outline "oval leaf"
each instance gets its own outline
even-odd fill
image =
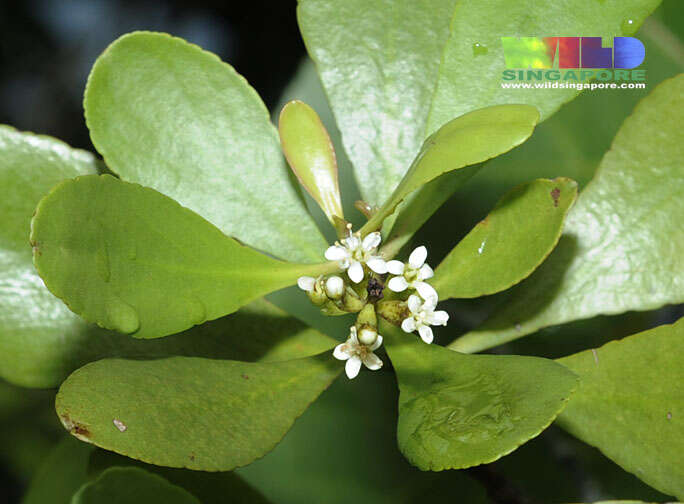
[[[296,99],[287,103],[282,109],[279,120],[279,131],[283,150],[292,169],[301,184],[319,205],[334,226],[334,217],[344,218],[338,182],[338,173],[335,152],[329,135],[316,112],[308,105]]]
[[[497,204],[490,214],[482,221],[450,252],[436,270],[433,285],[442,299],[453,298],[472,298],[495,293],[504,290],[526,278],[543,262],[556,245],[562,232],[564,219],[577,196],[577,183],[564,177],[553,180],[540,179],[517,187],[507,193]]]
[[[216,56],[180,39],[161,33],[137,32],[120,37],[96,61],[89,78],[84,101],[87,123],[93,143],[111,169],[123,179],[152,187],[200,214],[224,232],[252,246],[288,260],[313,261],[321,259],[326,243],[307,211],[299,189],[293,184],[279,146],[277,135],[264,105],[257,94],[235,70]]]
[[[379,229],[385,218],[392,214],[399,203],[412,192],[446,172],[467,166],[477,164],[504,153],[523,143],[532,133],[539,119],[539,114],[535,108],[527,105],[504,105],[485,108],[461,116],[444,125],[441,129],[427,139],[411,167],[390,197],[364,227],[367,232]]]
[[[684,354],[684,317],[674,324],[663,326],[617,341],[610,342],[599,349],[589,350],[557,360],[581,376],[581,385],[559,419],[560,425],[582,440],[600,449],[606,456],[650,485],[666,494],[684,499],[684,467],[680,461],[684,452],[684,398],[681,391],[684,375],[681,359]]]
[[[674,252],[684,249],[684,199],[678,196],[684,192],[682,164],[684,145],[681,140],[680,98],[684,92],[684,74],[662,83],[640,102],[632,115],[625,121],[601,163],[594,179],[582,193],[568,216],[563,235],[552,255],[531,277],[514,290],[506,305],[479,328],[467,334],[452,344],[452,348],[465,352],[473,352],[492,347],[534,332],[542,328],[602,314],[613,314],[633,310],[650,310],[667,304],[684,302],[684,254]]]
[[[542,432],[562,410],[577,384],[577,376],[564,367],[546,359],[519,356],[463,355],[437,345],[426,345],[413,335],[402,334],[398,329],[386,327],[383,333],[386,337],[387,350],[397,373],[400,391],[397,435],[400,449],[410,462],[423,470],[459,469],[491,462],[513,451],[522,444]]]
[[[86,484],[72,497],[71,504],[151,504],[155,503],[174,504],[201,504],[199,500],[182,488],[172,484],[163,478],[140,468],[130,467],[113,467],[103,472],[95,481]]]
[[[166,336],[235,311],[241,306],[267,293],[295,283],[298,276],[309,270],[316,276],[323,265],[297,265],[274,260],[234,241],[198,215],[152,189],[120,181],[108,175],[82,177],[62,183],[40,202],[32,223],[31,241],[34,247],[34,262],[47,287],[76,313],[103,327],[145,338]]]
[[[106,449],[156,465],[211,471],[226,471],[248,464],[271,450],[291,427],[294,421],[321,392],[326,389],[341,370],[328,351],[318,356],[275,363],[251,363],[187,357],[178,357],[147,361],[105,359],[87,365],[73,373],[62,385],[56,399],[57,412],[66,429],[81,439]]]

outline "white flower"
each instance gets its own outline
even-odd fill
[[[375,341],[371,346],[367,346],[360,343],[358,339],[356,327],[352,326],[350,329],[350,335],[346,342],[336,346],[333,353],[334,357],[339,360],[346,360],[345,369],[347,375],[349,379],[355,378],[359,373],[362,363],[370,370],[377,370],[381,368],[383,364],[382,360],[372,352],[381,346],[383,338],[379,334]]]
[[[313,291],[316,280],[315,278],[307,276],[303,276],[298,278],[297,283],[298,287],[303,290],[307,292],[311,292]]]
[[[400,261],[392,260],[387,263],[387,268],[390,273],[397,276],[390,279],[388,283],[388,288],[395,292],[401,292],[409,288],[415,289],[422,298],[426,300],[434,299],[436,305],[437,297],[437,293],[434,288],[424,281],[432,277],[434,273],[431,267],[425,263],[427,256],[427,250],[425,246],[419,246],[412,252],[406,265]]]
[[[424,301],[419,297],[415,295],[410,295],[407,302],[411,316],[403,320],[401,326],[402,330],[408,333],[415,331],[417,329],[422,340],[426,343],[430,344],[433,340],[433,332],[429,325],[441,325],[446,326],[449,316],[447,312],[442,310],[438,311],[433,310],[436,306],[436,299],[429,299]]]
[[[354,283],[358,283],[362,281],[364,277],[364,273],[363,264],[367,266],[373,271],[379,274],[383,274],[387,272],[387,267],[386,263],[377,253],[377,248],[381,241],[381,236],[379,232],[369,233],[362,241],[357,234],[351,234],[351,229],[349,236],[327,249],[325,253],[326,260],[337,261],[342,270],[346,270],[349,277]]]
[[[327,296],[331,299],[338,299],[342,297],[345,290],[345,286],[344,282],[342,278],[338,276],[331,276],[326,280],[325,285],[325,289]]]

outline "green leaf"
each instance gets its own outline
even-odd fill
[[[31,239],[34,247],[34,263],[49,290],[66,302],[72,310],[98,325],[140,338],[161,337],[222,316],[267,293],[295,283],[298,276],[306,274],[318,275],[331,265],[298,265],[274,260],[234,241],[198,215],[152,189],[121,181],[108,175],[82,177],[61,183],[39,203],[32,225]]]
[[[271,450],[291,427],[294,421],[322,391],[326,389],[342,368],[328,351],[318,356],[281,362],[253,363],[186,357],[177,357],[146,361],[107,359],[88,364],[75,372],[62,385],[56,399],[57,412],[65,428],[80,439],[123,455],[157,465],[209,471],[226,471],[248,464]]]
[[[423,344],[415,335],[405,335],[395,328],[385,327],[384,332],[388,353],[397,372],[400,392],[397,435],[400,449],[410,462],[423,470],[460,469],[494,461],[509,453],[544,430],[561,411],[577,384],[577,377],[570,371],[552,361],[534,357],[478,355],[463,355],[440,346]]]
[[[632,36],[650,13],[660,4],[660,0],[567,0],[561,3],[530,0],[511,2],[507,0],[492,0],[483,5],[479,0],[464,0],[457,3],[450,28],[450,37],[443,50],[438,80],[429,116],[427,132],[431,133],[454,117],[484,106],[507,103],[535,105],[544,120],[558,110],[560,106],[578,95],[580,91],[575,89],[506,89],[501,87],[502,73],[506,68],[501,37],[538,36],[572,36],[585,35],[607,37],[612,44],[612,36]]]
[[[515,289],[506,305],[479,328],[453,343],[452,348],[460,351],[471,352],[489,348],[531,333],[541,328],[597,315],[621,313],[630,310],[646,310],[684,301],[684,255],[673,252],[684,248],[684,227],[680,226],[684,215],[684,199],[678,196],[684,191],[684,179],[681,175],[681,163],[684,153],[680,132],[679,98],[684,91],[684,74],[665,81],[640,103],[618,132],[610,151],[605,156],[594,179],[582,193],[567,218],[564,233],[558,245],[547,261],[527,280]]]
[[[239,475],[232,471],[226,472],[206,472],[169,468],[147,464],[104,450],[97,450],[90,456],[89,471],[90,476],[97,475],[112,467],[137,467],[158,475],[169,482],[186,490],[199,499],[204,504],[224,504],[228,498],[233,502],[249,504],[267,504],[268,502],[262,495],[243,480]]]
[[[333,0],[299,0],[298,16],[300,28],[309,53],[316,64],[342,133],[345,148],[354,166],[364,197],[374,204],[382,204],[399,182],[427,136],[453,118],[480,108],[505,103],[529,104],[539,108],[544,119],[580,92],[573,89],[502,89],[500,85],[505,63],[500,38],[504,36],[569,35],[588,34],[606,36],[632,34],[661,0],[635,0],[598,2],[594,0],[569,0],[562,3],[521,0],[512,5],[506,0],[495,0],[484,5],[478,1],[351,0],[341,4]]]
[[[564,412],[559,418],[559,423],[571,433],[586,442],[600,449],[605,455],[655,488],[665,493],[684,498],[684,467],[681,463],[681,456],[684,451],[684,402],[680,386],[684,379],[681,357],[684,350],[684,319],[680,319],[677,323],[660,327],[617,341],[611,342],[598,349],[589,350],[558,360],[581,376],[581,385]]]
[[[446,172],[481,163],[510,150],[524,142],[532,133],[539,119],[539,114],[535,108],[527,105],[505,105],[485,108],[461,116],[449,122],[427,139],[411,167],[389,198],[362,229],[369,231],[379,229],[385,219],[394,212],[397,205],[409,194]]]
[[[31,216],[39,200],[53,186],[64,179],[97,172],[97,162],[91,154],[71,148],[62,142],[45,136],[19,132],[10,127],[0,126],[0,184],[3,188],[3,196],[0,200],[0,316],[0,376],[20,385],[43,387],[57,385],[49,376],[60,372],[61,362],[44,357],[64,345],[64,333],[79,333],[85,324],[44,288],[43,283],[33,267],[29,237]],[[33,362],[41,363],[34,368]]]
[[[37,470],[23,499],[21,504],[69,504],[73,495],[87,479],[87,470],[89,458],[94,449],[93,446],[82,443],[70,436],[66,436],[52,451]]]
[[[224,232],[250,245],[285,259],[310,262],[321,259],[326,243],[307,212],[298,187],[294,185],[281,153],[276,132],[258,95],[236,71],[216,56],[182,40],[159,33],[137,32],[120,37],[97,60],[89,78],[84,101],[87,123],[93,143],[104,158],[109,168],[126,180],[152,187],[200,214]]]
[[[378,0],[349,0],[342,2],[331,0],[300,0],[297,12],[301,32],[310,55],[315,62],[342,134],[345,147],[351,161],[364,199],[373,205],[381,205],[401,180],[426,137],[426,120],[437,76],[441,50],[448,36],[448,28],[455,0],[396,1]]]
[[[284,152],[293,171],[302,185],[319,205],[334,226],[334,217],[344,218],[338,181],[338,172],[334,148],[326,129],[316,112],[309,105],[297,100],[292,100],[283,107],[279,117],[279,132]]]
[[[201,504],[199,500],[182,488],[172,484],[163,478],[140,468],[130,467],[114,467],[107,470],[96,480],[83,486],[73,497],[70,504],[138,504],[142,503],[149,504]]]
[[[577,197],[577,182],[566,178],[558,178],[554,180],[541,179],[518,186],[507,193],[497,204],[490,214],[483,220],[453,249],[436,270],[433,285],[442,299],[453,298],[471,298],[495,293],[504,290],[526,278],[543,262],[556,245],[562,232],[565,216]]]

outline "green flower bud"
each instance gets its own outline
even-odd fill
[[[376,305],[376,310],[378,315],[392,324],[397,326],[401,325],[402,321],[410,316],[410,311],[405,301],[397,300],[380,300]]]

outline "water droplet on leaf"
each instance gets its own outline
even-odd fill
[[[135,332],[139,329],[140,325],[139,317],[135,309],[130,305],[118,297],[111,297],[106,304],[106,312],[109,325],[112,329],[126,334],[130,334]]]
[[[621,29],[623,34],[633,34],[635,30],[635,23],[633,19],[624,19],[621,25]]]
[[[472,47],[474,57],[475,56],[479,56],[484,55],[488,53],[488,48],[482,44],[478,42],[475,42]]]

